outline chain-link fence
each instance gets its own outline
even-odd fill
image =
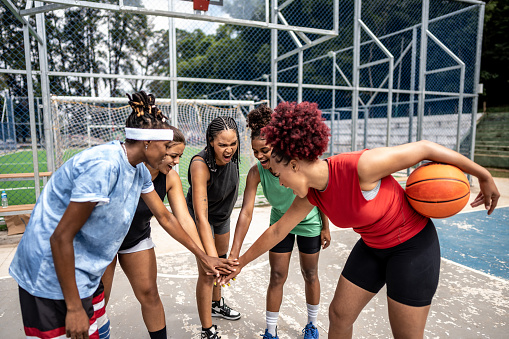
[[[54,171],[61,163],[60,156],[77,146],[58,142],[64,125],[56,125],[58,112],[52,104],[52,96],[112,99],[125,98],[125,94],[143,90],[170,101],[168,111],[173,124],[182,127],[181,109],[177,102],[182,99],[249,101],[256,103],[267,100],[273,108],[281,101],[310,101],[318,103],[332,132],[328,154],[429,139],[472,157],[475,126],[484,4],[480,1],[398,0],[349,1],[329,0],[255,0],[249,1],[211,0],[208,11],[195,11],[191,0],[170,0],[78,1],[58,0],[35,2],[1,0],[0,6],[0,106],[2,110],[0,130],[0,173],[12,173]],[[34,182],[0,182],[0,189],[7,189],[11,204],[29,203],[35,201]],[[187,168],[180,166],[181,178],[187,177]],[[119,137],[111,130],[106,135],[113,139]],[[250,108],[243,105],[241,111],[244,116]],[[240,140],[248,146],[245,154],[249,154],[249,140]],[[201,138],[198,131],[191,138]],[[15,187],[26,187],[23,192]]]

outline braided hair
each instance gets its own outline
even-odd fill
[[[215,172],[217,169],[215,158],[215,153],[213,147],[211,144],[217,135],[221,132],[227,130],[235,130],[237,137],[238,146],[236,151],[231,160],[236,164],[238,169],[239,163],[240,143],[240,139],[237,125],[235,121],[232,117],[216,117],[209,124],[206,132],[206,136],[207,144],[205,148],[206,154],[205,160],[207,165],[212,172]]]
[[[132,108],[132,112],[128,117],[126,121],[126,127],[132,128],[155,129],[167,129],[171,128],[174,132],[174,136],[177,129],[169,125],[168,118],[164,116],[159,108],[155,104],[155,97],[152,93],[147,95],[143,90],[132,95],[126,94],[129,99],[129,104]],[[130,139],[126,139],[126,143],[133,143],[137,141]],[[182,139],[185,143],[184,135],[179,131]]]
[[[268,125],[271,119],[271,116],[273,112],[272,109],[265,105],[262,105],[249,112],[247,116],[247,125],[251,130],[251,140],[253,140],[261,135],[261,129],[267,125]]]

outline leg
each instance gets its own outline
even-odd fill
[[[197,262],[199,274],[196,287],[196,299],[200,321],[203,328],[210,328],[212,324],[211,308],[214,278],[213,276],[208,276],[202,268],[200,264]]]
[[[237,320],[241,317],[240,313],[232,309],[225,304],[224,300],[221,296],[221,286],[217,285],[219,286],[214,286],[213,290],[211,307],[212,309],[210,314],[214,317],[220,317],[229,320]],[[226,258],[229,244],[229,232],[221,234],[215,233],[215,244],[219,257]]]
[[[430,307],[430,306],[415,307],[402,304],[388,297],[389,318],[393,334],[396,339],[404,338],[407,339],[416,338],[414,339],[423,338],[425,326]]]
[[[390,325],[395,338],[423,338],[427,318],[432,300],[438,286],[440,266],[440,249],[437,235],[433,224],[429,221],[428,225],[415,236],[399,246],[399,250],[392,254],[388,261],[387,268],[387,293]]]
[[[300,252],[299,251],[301,271],[305,282],[305,290],[308,318],[306,327],[310,338],[318,337],[318,334],[313,334],[319,330],[317,330],[317,320],[319,308],[320,296],[320,284],[318,276],[318,264],[319,252],[308,254]]]
[[[226,254],[227,254],[229,246],[230,232],[228,232],[224,234],[215,234],[214,236],[215,244],[217,252],[220,257]],[[213,290],[212,301],[219,301],[221,298],[221,286],[217,285],[218,286],[214,286]]]
[[[164,310],[158,291],[157,284],[157,270],[155,252],[153,248],[133,253],[119,254],[119,262],[130,282],[136,297],[141,305],[142,313],[145,324],[149,332],[153,332],[161,330],[166,326]]]
[[[297,241],[299,249],[300,265],[305,284],[306,303],[308,318],[307,323],[303,330],[304,335],[304,339],[315,339],[319,338],[319,332],[317,326],[317,320],[319,308],[320,296],[320,283],[318,277],[318,262],[321,245],[321,236],[308,237],[297,235]]]
[[[270,277],[266,299],[266,330],[263,338],[268,339],[277,338],[277,324],[279,316],[279,312],[283,297],[284,285],[287,280],[291,256],[295,241],[295,235],[290,233],[269,251]]]
[[[342,273],[339,279],[335,294],[329,308],[329,318],[330,322],[329,333],[329,338],[351,338],[353,331],[353,324],[364,307],[383,286],[385,283],[385,261],[375,254],[375,252],[370,248],[360,239],[353,248],[346,262]]]
[[[283,287],[286,281],[288,274],[290,260],[291,256],[291,252],[283,253],[278,253],[270,251],[269,253],[270,273],[270,280],[269,285],[267,290],[266,303],[266,310],[270,312],[279,312],[282,301],[283,295]]]
[[[103,283],[104,287],[104,297],[105,305],[107,305],[108,304],[111,293],[113,279],[114,277],[115,269],[117,261],[117,256],[115,256],[115,257],[108,267],[106,269],[101,279]]]
[[[305,291],[307,304],[314,305],[318,305],[320,300],[320,284],[318,276],[318,263],[321,244],[321,240],[320,236],[314,237],[297,236],[297,241],[299,249],[299,255],[301,271],[305,282]]]
[[[348,338],[352,338],[353,328],[353,324],[364,307],[371,300],[375,294],[361,288],[349,281],[342,275],[341,275],[332,301],[329,308],[329,318],[330,324],[328,337],[333,339]]]

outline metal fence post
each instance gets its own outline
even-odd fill
[[[23,25],[24,42],[25,52],[26,74],[27,83],[28,101],[29,106],[30,128],[31,146],[32,152],[34,180],[35,186],[35,194],[37,200],[40,193],[40,185],[38,155],[37,143],[36,126],[35,118],[34,95],[34,91],[32,75],[31,57],[30,42],[29,30],[27,25]]]
[[[351,129],[352,127],[351,136],[351,150],[356,152],[357,148],[357,120],[358,114],[359,92],[359,77],[360,55],[360,25],[359,21],[361,18],[361,7],[362,5],[361,0],[356,0],[354,6],[354,21],[353,54],[353,79],[352,83],[353,87],[352,96]]]
[[[46,145],[47,163],[48,171],[53,172],[56,170],[55,161],[55,153],[54,142],[53,125],[50,96],[51,96],[48,72],[47,43],[45,27],[45,14],[41,13],[36,15],[37,33],[41,36],[43,43],[38,42],[39,59],[41,75],[40,74],[41,82],[41,94],[43,106],[45,132],[46,138]],[[36,1],[34,6],[38,7],[42,5],[41,2]]]
[[[417,27],[413,27],[412,32],[412,46],[411,63],[410,86],[409,114],[408,142],[412,142],[413,138],[413,127],[414,115],[415,83],[416,68],[417,48]],[[408,167],[407,172],[407,176],[410,175],[410,170]]]
[[[422,5],[422,16],[421,35],[420,56],[419,75],[418,114],[417,129],[417,133],[416,140],[418,141],[422,139],[422,128],[424,114],[425,104],[426,80],[427,49],[427,35],[429,16],[429,0],[423,0]]]
[[[471,126],[471,137],[470,154],[470,158],[473,162],[474,158],[475,150],[476,122],[477,122],[478,98],[478,89],[480,78],[481,53],[482,49],[483,27],[484,20],[485,3],[479,5],[479,15],[478,20],[477,41],[476,64],[475,70],[474,81],[473,87],[474,89],[474,96],[472,105]]]
[[[457,133],[456,147],[456,151],[460,153],[461,133],[461,122],[463,111],[464,90],[465,72],[465,64],[461,65],[460,78],[459,90],[458,107]]]
[[[303,75],[303,50],[299,50],[298,55],[298,98],[297,100],[299,103],[302,102],[302,95]]]
[[[331,147],[330,154],[333,155],[334,153],[334,146],[335,124],[335,113],[336,101],[335,103],[336,95],[336,88],[335,90],[336,82],[336,53],[334,52],[330,52],[332,55],[332,86],[333,84],[332,92],[331,123],[331,135],[330,139]]]
[[[178,127],[178,107],[177,103],[178,95],[177,69],[177,65],[176,28],[174,20],[171,16],[168,20],[169,20],[169,55],[170,79],[170,86],[171,108],[171,122],[174,127]],[[173,11],[173,1],[168,1],[169,11]]]
[[[271,78],[272,82],[271,103],[271,107],[274,109],[277,105],[277,93],[278,89],[277,85],[278,81],[277,66],[278,46],[277,48],[278,40],[278,29],[271,29]],[[272,0],[270,9],[271,13],[271,21],[273,24],[277,23],[277,8],[278,0]]]

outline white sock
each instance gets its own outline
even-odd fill
[[[277,323],[279,315],[279,312],[274,312],[266,311],[266,323],[268,332],[273,336],[276,336],[276,331]]]
[[[319,307],[319,305],[315,305],[305,304],[307,305],[308,319],[308,323],[312,322],[315,327],[317,322],[317,318]]]

